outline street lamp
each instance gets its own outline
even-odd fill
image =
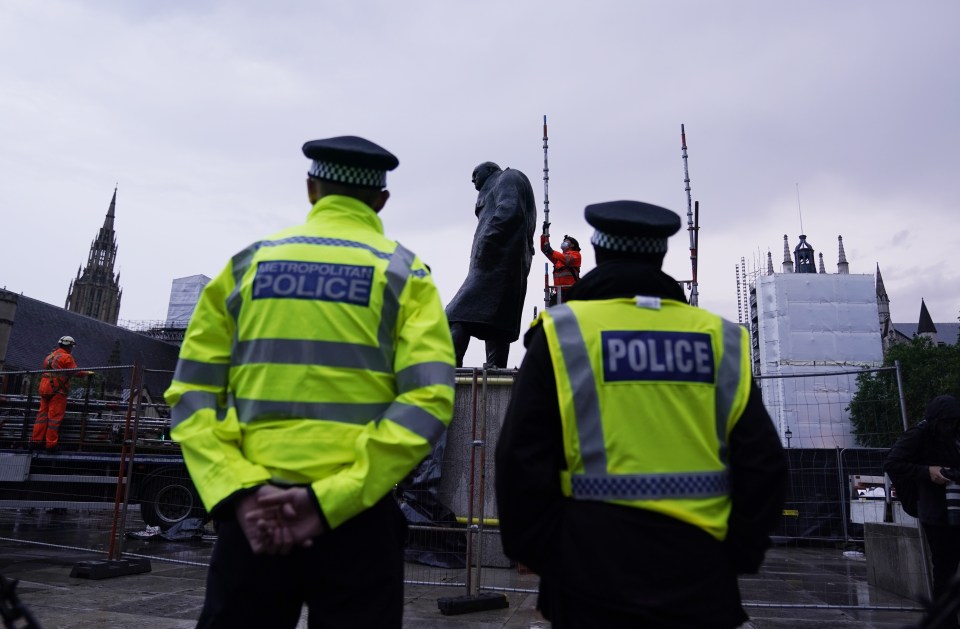
[[[788,425],[785,431],[784,436],[786,439],[787,443],[787,447],[790,448],[791,446],[790,444],[792,436],[792,432],[789,427]]]

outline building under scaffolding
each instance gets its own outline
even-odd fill
[[[182,343],[185,331],[204,287],[211,281],[209,277],[202,275],[194,275],[186,277],[173,279],[172,284],[166,319],[162,321],[124,321],[122,326],[149,337],[178,345]]]
[[[842,448],[855,446],[847,407],[856,391],[856,378],[851,375],[864,368],[881,367],[883,359],[875,281],[872,274],[850,274],[841,236],[837,274],[826,274],[821,253],[818,268],[812,247],[802,234],[792,256],[785,235],[782,271],[775,274],[769,251],[765,270],[737,273],[742,302],[749,305],[749,319],[745,322],[751,334],[753,366],[765,404],[787,445],[804,448]],[[823,373],[817,378],[792,379],[781,376]]]

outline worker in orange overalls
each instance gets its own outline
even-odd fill
[[[93,373],[88,371],[72,373],[52,373],[48,371],[42,374],[39,387],[40,407],[33,429],[31,440],[31,449],[40,449],[45,447],[47,451],[53,451],[57,449],[59,441],[59,428],[66,410],[68,393],[70,388],[70,378],[77,376],[87,376]],[[71,355],[76,342],[72,336],[62,336],[58,341],[58,347],[44,359],[43,368],[49,370],[77,369],[76,360]]]
[[[560,252],[553,250],[549,242],[549,235],[545,232],[541,237],[541,250],[554,265],[553,275],[554,285],[550,293],[550,306],[566,301],[563,295],[564,291],[573,286],[579,279],[580,275],[581,259],[580,246],[576,239],[568,235],[564,235]]]

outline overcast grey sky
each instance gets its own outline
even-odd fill
[[[365,136],[398,154],[401,166],[389,176],[391,200],[382,215],[387,232],[430,263],[445,304],[465,277],[474,226],[472,168],[487,159],[527,173],[542,211],[542,115],[550,125],[550,208],[554,234],[571,233],[584,243],[584,270],[594,267],[583,210],[588,203],[626,198],[662,204],[686,217],[679,125],[686,125],[693,199],[700,202],[700,305],[736,321],[738,313],[735,269],[743,256],[751,268],[770,252],[779,271],[785,233],[794,247],[802,229],[831,272],[836,272],[838,235],[842,235],[852,274],[882,271],[895,321],[916,321],[923,296],[935,321],[955,321],[960,311],[956,182],[960,141],[960,3],[954,0],[907,3],[878,0],[793,2],[455,1],[107,2],[0,0],[0,210],[3,214],[1,286],[61,306],[71,279],[86,259],[117,183],[118,266],[123,290],[121,320],[163,319],[174,277],[217,274],[230,256],[250,242],[305,218],[303,141],[345,134]],[[679,279],[690,277],[687,232],[674,236],[665,269]],[[544,258],[537,254],[529,280],[526,310],[542,305]],[[482,363],[481,344],[474,342],[467,363]],[[515,343],[510,365],[523,354]]]

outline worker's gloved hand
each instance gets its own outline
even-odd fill
[[[263,554],[287,554],[296,546],[310,547],[313,543],[313,539],[324,532],[323,521],[310,496],[310,489],[306,487],[279,488],[272,486],[263,486],[254,496],[256,500],[256,506],[243,513],[247,523],[243,524],[245,532],[250,525],[256,530],[252,534],[254,538],[260,540]]]
[[[547,234],[549,230],[551,223],[547,221],[544,221],[543,224],[542,230],[544,234]]]

